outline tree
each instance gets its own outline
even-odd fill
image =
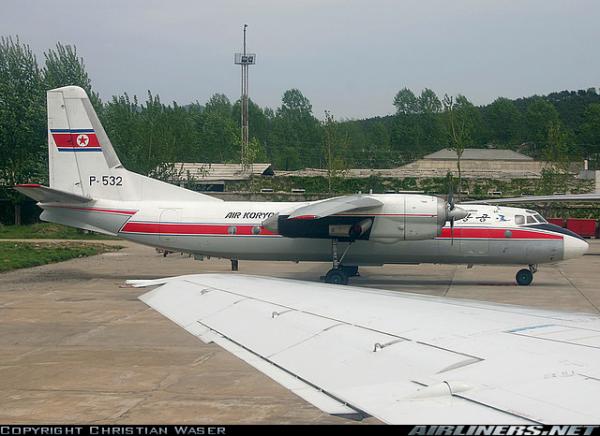
[[[547,146],[545,150],[545,159],[550,162],[553,162],[555,166],[560,172],[564,173],[568,172],[570,160],[569,157],[568,134],[561,125],[560,122],[554,122],[548,127],[547,138]]]
[[[199,128],[200,142],[205,158],[209,162],[221,162],[234,161],[239,162],[239,149],[241,142],[241,133],[236,122],[229,116],[225,116],[221,111],[206,111],[203,115],[201,119]]]
[[[424,154],[428,152],[435,151],[444,140],[444,128],[441,117],[439,115],[442,108],[442,104],[435,93],[431,89],[425,88],[418,99],[419,103],[419,114],[416,122],[417,142],[416,144],[420,150],[420,154]]]
[[[552,122],[548,128],[547,135],[547,144],[544,150],[544,159],[552,164],[550,168],[545,168],[542,172],[542,178],[540,179],[538,189],[544,194],[552,194],[556,192],[564,191],[570,177],[569,170],[570,165],[569,146],[568,147],[569,135],[560,122]]]
[[[232,117],[232,106],[230,101],[228,97],[223,94],[217,93],[213,94],[206,104],[204,108],[205,112],[213,112],[218,114],[223,117]]]
[[[581,127],[581,139],[588,145],[596,146],[596,150],[600,145],[600,103],[592,103],[594,104],[589,104],[585,110]]]
[[[461,158],[466,146],[472,141],[471,137],[474,126],[474,107],[463,95],[459,95],[455,98],[446,94],[443,100],[444,109],[446,117],[446,122],[448,134],[448,148],[455,151],[457,156],[458,184],[458,191],[460,194],[462,173],[461,170]]]
[[[71,85],[80,86],[86,91],[94,108],[99,111],[102,106],[100,99],[97,93],[93,91],[90,79],[86,70],[83,59],[77,55],[77,50],[75,46],[67,45],[58,42],[55,49],[50,49],[44,53],[45,59],[45,66],[43,70],[44,81],[48,89]]]
[[[312,106],[308,98],[307,98],[296,88],[285,91],[282,97],[282,104],[278,111],[283,115],[289,114],[300,117],[312,116]]]
[[[319,166],[321,159],[320,147],[321,143],[321,126],[318,120],[313,116],[311,103],[298,89],[291,89],[284,93],[282,99],[282,105],[278,108],[274,117],[271,122],[271,130],[268,140],[272,158],[278,168],[293,169],[298,169],[302,164],[315,166]]]
[[[405,115],[412,114],[419,112],[419,102],[417,98],[413,92],[409,89],[405,87],[398,92],[395,97],[393,103],[396,108],[396,114],[401,114]]]
[[[395,159],[392,158],[390,146],[390,135],[384,123],[378,120],[377,122],[373,123],[368,130],[370,145],[368,152],[368,164],[370,168],[375,168],[385,166],[391,167],[395,165]]]
[[[418,105],[420,113],[430,114],[439,113],[442,109],[442,105],[440,101],[435,92],[428,88],[426,88],[422,91],[418,101]]]
[[[324,158],[327,171],[328,187],[328,191],[330,194],[333,190],[333,182],[342,174],[346,167],[343,151],[345,139],[341,137],[338,125],[329,111],[325,111],[325,120],[323,124],[324,132],[323,138]]]
[[[534,143],[534,153],[540,157],[543,153],[543,146],[545,145],[549,128],[560,121],[558,113],[553,104],[539,97],[532,100],[527,106],[525,117],[526,119],[526,139]]]
[[[507,145],[520,143],[521,139],[522,125],[522,115],[516,106],[511,100],[504,98],[498,98],[485,109],[485,114],[488,130],[488,134],[487,139],[492,142]]]
[[[253,137],[261,144],[267,143],[270,124],[270,120],[266,113],[266,109],[264,110],[250,99],[249,98],[248,105],[249,129],[250,141]],[[232,116],[241,130],[241,107],[240,100],[237,100],[233,106],[232,111]]]
[[[9,186],[33,181],[40,183],[47,179],[47,165],[45,93],[41,72],[34,55],[29,46],[21,43],[18,38],[2,37],[0,41],[0,157],[0,185]],[[6,193],[15,206],[15,223],[20,223],[19,196],[11,190]]]

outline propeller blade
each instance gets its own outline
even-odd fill
[[[451,246],[453,246],[453,240],[454,240],[453,236],[454,228],[454,218],[453,216],[450,220],[451,236]]]
[[[447,200],[449,211],[452,211],[454,208],[453,187],[453,178],[452,173],[448,173],[448,179],[447,177],[448,183],[448,196]]]

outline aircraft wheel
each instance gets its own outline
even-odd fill
[[[341,269],[332,269],[325,275],[325,282],[332,284],[344,285],[348,284],[348,275]]]
[[[533,279],[533,273],[528,269],[520,269],[516,275],[516,280],[519,286],[527,286],[531,284]]]
[[[348,277],[351,277],[358,276],[358,266],[350,266],[342,265],[340,268],[345,272]]]

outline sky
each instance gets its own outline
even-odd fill
[[[499,96],[514,98],[568,89],[572,90],[600,87],[600,57],[597,50],[600,34],[600,2],[595,0],[272,0],[102,0],[0,0],[0,36],[17,35],[43,60],[42,53],[59,42],[75,45],[84,60],[94,88],[104,100],[127,91],[129,95],[145,96],[148,90],[159,94],[163,102],[206,102],[214,92],[225,93],[233,102],[240,97],[240,67],[233,64],[234,53],[242,50],[242,24],[248,24],[248,51],[257,53],[257,64],[250,67],[250,98],[261,106],[278,107],[284,90],[297,87],[311,101],[315,115],[321,119],[327,109],[338,119],[381,116],[393,113],[393,97],[400,88],[407,87],[418,93],[425,87],[433,89],[440,96],[462,94],[476,104],[488,104]]]

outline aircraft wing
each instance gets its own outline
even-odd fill
[[[349,417],[374,416],[387,423],[551,423],[600,424],[600,408],[594,399],[600,398],[600,317],[596,315],[553,312],[520,307],[422,295],[252,276],[224,274],[208,274],[177,277],[163,280],[129,282],[135,286],[159,286],[138,298],[204,342],[215,342],[325,412]]]
[[[565,194],[541,196],[525,196],[509,198],[497,198],[482,200],[476,200],[460,202],[462,204],[479,204],[483,203],[490,204],[517,203],[529,203],[552,202],[566,202],[589,201],[600,201],[600,193],[588,193],[584,194]]]
[[[353,210],[381,206],[383,203],[375,198],[365,195],[358,194],[332,198],[316,202],[297,208],[291,212],[288,219],[316,219]]]

